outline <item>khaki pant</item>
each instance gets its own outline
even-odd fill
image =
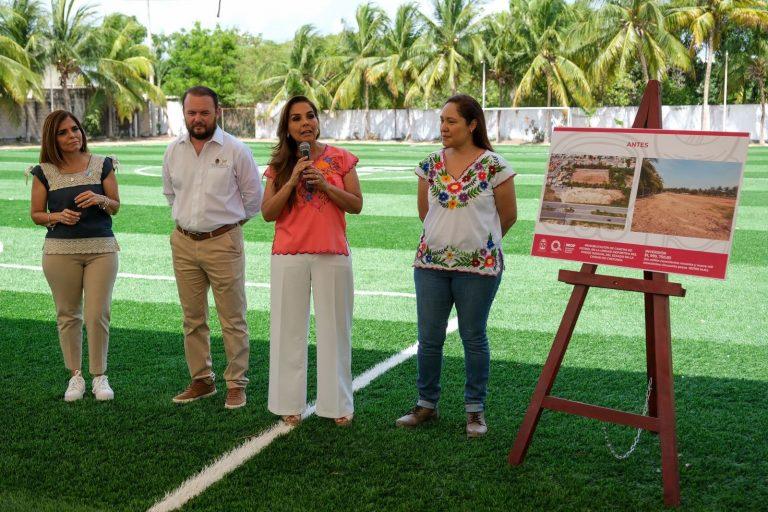
[[[249,362],[249,336],[246,322],[245,261],[242,227],[237,227],[217,237],[196,242],[174,229],[170,239],[174,270],[180,300],[184,316],[183,326],[185,354],[191,379],[209,378],[213,376],[210,348],[210,330],[208,326],[208,289],[212,290],[222,329],[223,341],[228,363],[224,375],[228,387],[245,387],[248,382],[246,375]]]
[[[44,254],[42,262],[43,271],[51,289],[56,308],[59,339],[66,367],[70,370],[79,370],[82,364],[83,308],[88,343],[89,361],[89,371],[93,376],[106,373],[111,309],[111,296],[118,269],[118,253],[105,253],[100,254]]]
[[[317,341],[317,416],[335,418],[351,415],[354,411],[351,364],[351,331],[354,293],[351,257],[342,255],[326,254],[298,254],[294,255],[271,255],[270,367],[269,376],[268,409],[276,415],[298,415],[306,408],[307,390],[307,364],[308,348],[307,341],[310,313],[310,294],[313,299]]]

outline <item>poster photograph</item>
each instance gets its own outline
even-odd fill
[[[531,254],[535,256],[724,279],[731,248],[739,194],[749,139],[747,133],[675,131],[640,129],[599,129],[561,127],[554,131]]]

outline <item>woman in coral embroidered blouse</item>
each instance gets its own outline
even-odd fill
[[[490,355],[486,326],[490,308],[500,283],[503,269],[502,238],[516,221],[517,212],[513,178],[515,174],[507,162],[493,150],[488,138],[482,109],[476,100],[466,95],[457,95],[448,99],[441,112],[441,134],[444,148],[429,155],[415,170],[418,177],[418,208],[424,227],[414,263],[414,274],[417,302],[418,344],[417,406],[395,422],[399,426],[414,427],[437,418],[443,348],[449,314],[455,303],[465,355],[466,377],[464,397],[467,416],[466,432],[469,437],[483,436],[487,430],[484,412],[490,364]]]
[[[346,237],[345,213],[358,214],[362,208],[362,195],[355,167],[358,159],[346,150],[318,142],[319,132],[318,110],[305,96],[294,96],[283,106],[277,131],[278,141],[265,174],[267,180],[261,213],[267,222],[276,221],[271,260],[270,362],[268,408],[290,425],[298,424],[306,407],[307,345],[310,311],[310,293],[313,298],[317,338],[317,416],[333,418],[339,426],[348,426],[353,416],[351,361],[351,331],[353,300],[353,279],[350,252]],[[300,155],[300,144],[309,143],[309,158]]]

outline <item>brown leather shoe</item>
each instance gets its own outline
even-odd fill
[[[402,427],[415,427],[427,422],[436,421],[439,417],[437,410],[419,406],[418,405],[413,408],[405,415],[396,420],[396,425]]]
[[[340,427],[350,427],[354,416],[355,415],[351,414],[350,415],[342,417],[336,418],[334,420],[335,424]]]
[[[225,403],[225,409],[234,409],[242,407],[246,405],[246,397],[245,388],[241,387],[235,387],[231,388],[228,388]]]
[[[173,403],[187,403],[216,394],[216,389],[214,381],[205,377],[204,379],[194,379],[190,384],[186,390],[173,398]]]

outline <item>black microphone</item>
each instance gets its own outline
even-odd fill
[[[311,145],[307,142],[301,142],[299,145],[299,150],[301,157],[305,157],[309,159],[310,157],[310,151]],[[314,186],[311,184],[304,181],[304,185],[305,189],[309,192],[313,192]]]

